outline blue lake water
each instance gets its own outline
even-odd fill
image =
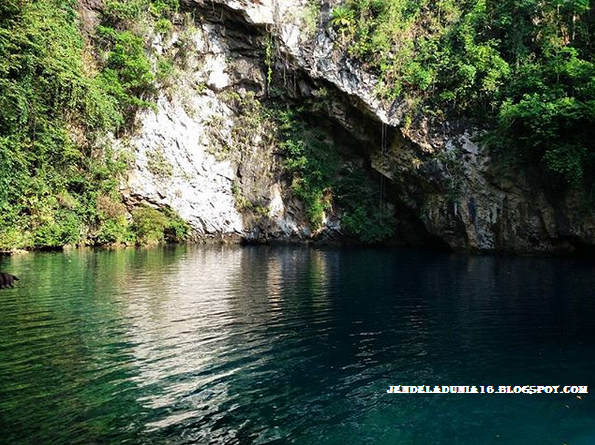
[[[22,277],[14,289],[0,291],[0,444],[417,444],[595,445],[595,395],[449,394],[386,394],[389,385],[588,385],[595,392],[595,262],[566,258],[469,256],[412,249],[318,249],[303,247],[189,247],[137,250],[133,249],[30,254],[3,259],[2,269]]]

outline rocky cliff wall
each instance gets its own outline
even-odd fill
[[[533,171],[518,172],[494,162],[488,150],[474,142],[478,132],[471,128],[455,128],[445,124],[435,127],[425,122],[413,128],[402,127],[404,104],[382,102],[375,93],[375,78],[344,55],[327,23],[332,2],[323,1],[314,15],[308,0],[274,1],[215,0],[211,1],[187,0],[183,7],[194,15],[193,23],[176,23],[174,33],[151,43],[158,52],[184,59],[183,68],[169,91],[161,91],[156,110],[141,114],[136,134],[121,144],[130,144],[136,153],[136,164],[122,192],[129,203],[144,202],[172,207],[191,223],[198,239],[242,239],[255,241],[324,239],[341,237],[341,208],[328,209],[323,227],[315,231],[310,228],[301,202],[293,196],[278,148],[265,121],[251,115],[259,102],[280,93],[295,104],[315,108],[313,123],[324,129],[345,162],[366,170],[369,177],[386,187],[386,200],[396,219],[396,240],[412,243],[443,243],[455,249],[478,251],[539,252],[565,252],[590,250],[595,245],[595,215],[581,191],[551,191]],[[319,91],[326,91],[323,107]]]
[[[138,125],[132,136],[124,142],[133,147],[136,161],[122,192],[130,205],[142,202],[157,206],[168,205],[190,223],[197,240],[253,241],[258,242],[307,240],[314,236],[308,225],[301,203],[291,196],[271,132],[259,115],[260,99],[265,93],[266,85],[264,37],[263,30],[246,24],[240,15],[231,14],[215,4],[206,6],[201,4],[192,9],[193,21],[177,23],[173,33],[165,37],[156,37],[152,44],[158,53],[167,55],[177,62],[178,69],[168,88],[161,91],[156,109],[137,115]],[[319,234],[334,230],[334,225],[329,221]]]

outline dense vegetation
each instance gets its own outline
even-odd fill
[[[236,112],[229,140],[218,140],[221,122],[218,118],[210,122],[214,144],[209,150],[219,160],[228,159],[243,163],[241,155],[253,151],[254,134],[261,134],[260,145],[270,152],[282,154],[283,168],[287,174],[291,192],[302,203],[311,229],[315,232],[323,228],[326,215],[337,205],[342,211],[341,226],[345,234],[365,243],[378,243],[394,234],[394,218],[381,199],[379,185],[363,170],[345,163],[327,133],[318,128],[313,118],[313,111],[320,110],[320,103],[299,106],[284,95],[280,87],[276,92],[279,96],[269,97],[261,101],[252,93],[239,94],[231,91],[224,91],[220,96]],[[242,212],[248,211],[260,217],[268,217],[269,209],[256,199],[252,201],[244,195],[238,183],[234,181],[233,192],[238,210]],[[325,96],[328,92],[318,91]]]
[[[98,27],[83,34],[75,0],[4,0],[0,2],[0,250],[10,248],[56,247],[69,244],[149,243],[186,238],[188,228],[175,213],[142,206],[131,212],[122,204],[117,186],[131,163],[131,154],[112,148],[108,134],[122,135],[131,125],[138,109],[153,107],[153,98],[174,70],[172,62],[149,51],[148,36],[172,30],[171,15],[178,10],[178,0],[106,0]],[[554,179],[577,185],[595,180],[595,10],[588,0],[347,0],[332,10],[331,25],[337,32],[337,43],[379,76],[378,94],[387,99],[407,100],[409,111],[404,125],[415,125],[422,115],[438,120],[467,119],[487,130],[486,141],[504,158],[541,167]],[[303,201],[312,229],[321,228],[326,210],[337,203],[343,211],[342,226],[347,233],[366,242],[378,242],[392,235],[393,220],[382,204],[378,187],[361,169],[343,165],[326,136],[308,124],[307,112],[278,104],[270,109],[258,106],[252,114],[246,112],[237,130],[247,132],[267,119],[277,133],[294,194]],[[165,178],[173,173],[157,151],[150,156],[150,167]],[[267,81],[272,84],[273,40],[266,46]],[[313,29],[320,8],[313,0],[304,19]],[[248,145],[252,137],[237,133],[234,138]]]
[[[67,244],[159,241],[167,233],[172,240],[185,237],[183,225],[175,215],[154,214],[149,210],[134,212],[131,219],[117,194],[119,177],[126,169],[130,160],[125,153],[114,153],[108,142],[102,142],[101,135],[122,130],[139,107],[149,107],[156,76],[148,57],[137,18],[148,9],[151,13],[142,26],[164,26],[165,16],[176,8],[176,0],[106,1],[105,18],[95,34],[87,39],[82,36],[75,0],[3,0],[0,4],[0,249],[62,246]],[[100,54],[92,53],[88,39],[100,50]]]
[[[476,124],[489,129],[488,142],[514,160],[544,166],[551,176],[575,184],[594,178],[595,132],[595,11],[589,0],[349,0],[332,11],[331,25],[337,30],[340,44],[380,76],[379,94],[389,99],[406,98],[410,111],[405,124],[410,125],[421,114],[439,119],[458,117],[473,118]]]
[[[384,207],[380,194],[378,183],[371,180],[364,170],[346,165],[341,167],[340,158],[325,134],[308,123],[304,115],[304,110],[287,107],[275,109],[273,114],[278,124],[281,147],[285,156],[285,166],[293,176],[292,191],[303,203],[312,228],[316,230],[323,224],[325,212],[331,209],[333,203],[338,204],[343,213],[341,221],[341,225],[346,234],[366,243],[376,243],[384,240],[394,234],[394,220],[390,211]]]

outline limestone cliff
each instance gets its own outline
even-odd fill
[[[394,240],[407,243],[442,243],[452,248],[477,251],[556,252],[591,249],[595,242],[595,212],[585,205],[580,191],[553,193],[531,172],[508,171],[492,161],[489,151],[477,143],[477,130],[444,124],[434,128],[427,121],[412,128],[402,125],[404,103],[384,103],[375,92],[376,79],[341,52],[336,36],[327,24],[333,1],[323,1],[314,12],[308,0],[186,0],[184,10],[192,14],[192,22],[179,20],[169,36],[156,36],[152,43],[156,52],[174,57],[182,68],[169,88],[161,90],[156,110],[140,113],[135,133],[119,143],[135,150],[135,165],[121,191],[130,205],[140,202],[170,206],[190,223],[198,239],[228,239],[257,241],[341,238],[341,207],[328,208],[322,228],[311,230],[302,204],[290,190],[291,179],[284,168],[283,157],[266,121],[253,115],[260,101],[277,95],[293,103],[312,108],[312,123],[325,131],[344,164],[364,169],[371,180],[383,183],[388,208],[394,213],[396,229]]]

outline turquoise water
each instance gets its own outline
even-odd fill
[[[590,385],[595,392],[595,263],[577,259],[468,256],[405,249],[214,248],[182,247],[148,250],[80,251],[17,256],[3,260],[1,269],[21,276],[16,288],[0,291],[0,442],[10,444],[431,444],[595,445],[595,399],[591,393],[579,399],[575,395],[387,394],[388,385]]]

